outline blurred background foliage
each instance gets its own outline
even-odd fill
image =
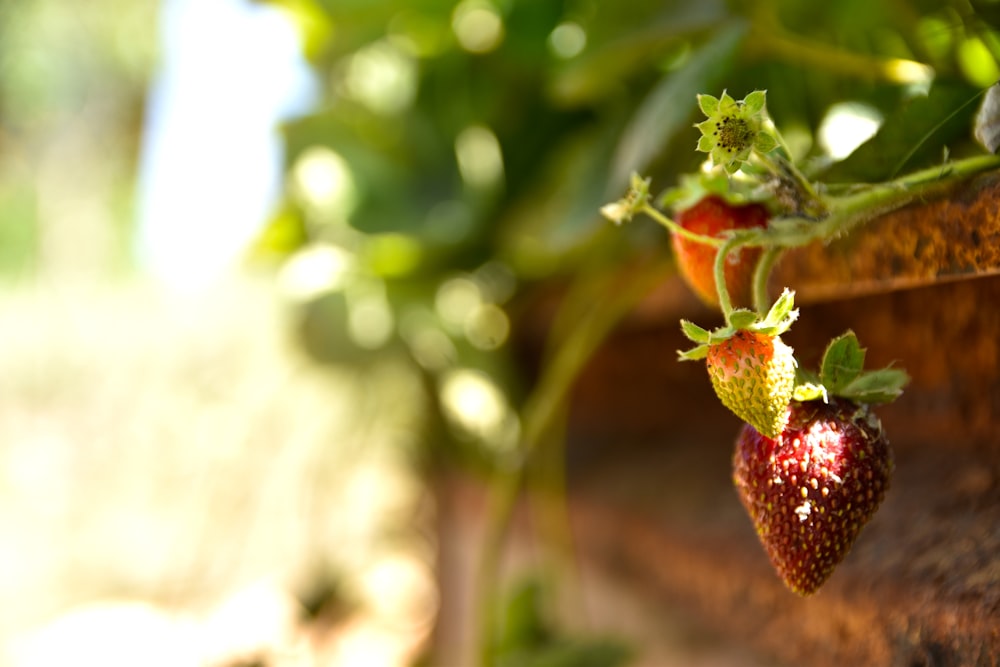
[[[269,220],[246,253],[246,265],[274,282],[288,305],[296,344],[323,367],[360,380],[353,390],[377,394],[385,377],[396,390],[371,398],[354,420],[373,433],[388,422],[410,442],[420,432],[422,455],[470,463],[481,470],[517,470],[541,440],[557,440],[566,395],[575,374],[618,317],[669,271],[668,235],[645,221],[618,229],[599,217],[599,206],[620,197],[633,170],[653,177],[654,189],[665,189],[698,168],[695,94],[767,90],[769,111],[811,176],[833,183],[872,182],[979,150],[969,131],[980,92],[1000,78],[1000,2],[993,0],[847,0],[835,2],[684,0],[257,0],[284,13],[296,27],[319,94],[312,111],[282,125],[284,188]],[[150,80],[158,63],[157,2],[128,0],[22,0],[0,4],[0,279],[9,284],[140,277],[145,269],[135,255],[135,187]],[[501,664],[618,664],[628,655],[609,643],[588,652],[560,641],[539,607],[539,591],[529,587],[515,595],[497,635]],[[541,284],[566,289],[550,324],[528,321],[526,306]],[[540,369],[525,363],[514,343],[542,330],[549,332]],[[320,410],[308,395],[295,418],[302,425]],[[254,382],[268,384],[283,373],[268,366]],[[211,397],[233,391],[226,373]],[[181,430],[183,409],[162,418]],[[227,34],[219,29],[218,48],[227,49]]]
[[[147,88],[156,59],[156,3],[121,0],[102,0],[82,6],[51,0],[28,0],[0,5],[0,247],[0,279],[25,280],[39,274],[75,277],[97,273],[105,277],[122,275],[130,266],[134,182]]]

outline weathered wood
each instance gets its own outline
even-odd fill
[[[961,184],[947,197],[911,205],[885,215],[827,245],[816,243],[787,253],[772,275],[772,286],[793,285],[802,302],[849,297],[940,283],[946,281],[1000,273],[1000,174],[992,173]]]

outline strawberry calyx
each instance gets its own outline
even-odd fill
[[[859,404],[882,404],[891,402],[898,397],[909,380],[909,376],[904,370],[890,367],[868,371],[863,370],[866,352],[851,329],[830,342],[824,353],[818,373],[801,368],[797,369],[796,384],[793,394],[794,400],[803,402],[821,398],[827,403],[831,397],[841,397]]]
[[[786,288],[763,317],[751,310],[739,308],[731,311],[728,315],[727,325],[709,331],[687,320],[681,320],[681,328],[686,337],[698,345],[686,351],[678,351],[679,360],[700,360],[706,358],[709,347],[731,338],[741,329],[769,336],[778,336],[786,332],[798,316],[798,310],[794,308],[794,292]]]

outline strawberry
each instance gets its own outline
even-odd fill
[[[727,325],[710,332],[686,320],[681,321],[682,330],[687,338],[699,344],[695,347],[679,353],[681,360],[705,359],[712,386],[721,402],[735,414],[768,437],[776,437],[785,425],[787,406],[792,399],[796,384],[797,363],[792,349],[781,340],[780,335],[785,333],[798,316],[798,311],[794,309],[794,294],[786,289],[763,318],[750,310],[736,309],[727,314]]]
[[[742,503],[748,512],[772,563],[788,587],[800,595],[807,596],[818,590],[848,553],[862,528],[871,518],[883,500],[893,468],[893,456],[879,421],[867,405],[840,398],[831,398],[828,403],[822,400],[794,401],[787,407],[787,425],[774,439],[763,435],[750,425],[744,425],[736,441],[733,477]]]
[[[792,349],[781,340],[780,336],[740,328],[730,337],[708,346],[706,363],[712,385],[721,402],[735,414],[767,437],[777,437],[781,432],[787,418],[786,410],[794,390],[797,364]]]
[[[679,212],[675,221],[686,230],[699,235],[720,238],[725,231],[767,227],[769,215],[767,207],[759,203],[731,204],[717,194],[709,194],[700,199],[696,204]],[[713,270],[718,248],[685,238],[677,233],[672,233],[672,243],[679,272],[698,297],[708,305],[718,306],[718,298]],[[725,269],[726,283],[732,303],[737,306],[749,306],[751,302],[753,273],[761,252],[760,248],[745,247],[728,256]]]

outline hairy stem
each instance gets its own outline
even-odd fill
[[[689,231],[666,216],[657,209],[647,203],[641,210],[647,215],[670,231],[682,237],[695,242],[716,247],[720,247],[725,243],[723,239],[713,237],[699,234]]]
[[[764,250],[755,269],[753,280],[753,301],[755,310],[762,316],[766,315],[770,307],[770,296],[768,292],[768,283],[771,272],[776,261],[785,250],[779,247],[772,247]]]
[[[730,318],[733,311],[725,274],[725,268],[728,255],[735,250],[747,243],[745,238],[736,237],[726,240],[718,251],[715,260],[713,269],[717,292],[719,299],[719,305],[727,325],[730,324]]]

